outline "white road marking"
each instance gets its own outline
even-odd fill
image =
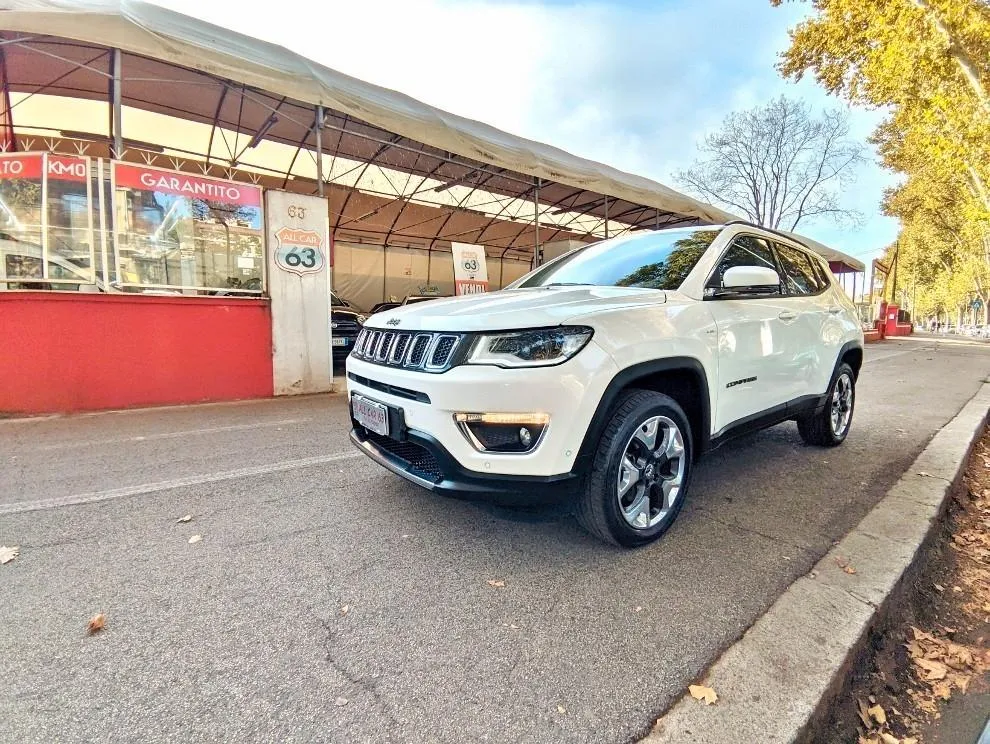
[[[0,505],[0,515],[50,509],[67,506],[93,503],[165,491],[180,488],[235,479],[269,474],[340,461],[365,457],[362,453],[357,451],[348,453],[336,453],[237,469],[119,488],[27,502],[17,502]]]
[[[207,434],[212,434],[280,426],[306,422],[312,418],[296,418],[273,421],[195,429],[120,438],[69,442],[33,447],[32,451],[50,451],[64,449],[89,447],[130,442],[139,442],[178,438]]]

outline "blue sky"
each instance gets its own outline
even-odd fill
[[[677,187],[672,175],[695,159],[697,143],[731,111],[755,106],[783,93],[809,101],[815,108],[845,107],[844,102],[827,96],[811,79],[795,84],[781,79],[773,65],[788,43],[787,30],[807,12],[807,4],[796,2],[772,9],[768,0],[621,0],[614,2],[569,2],[565,0],[364,0],[359,3],[279,0],[280,13],[245,13],[243,0],[156,0],[159,4],[283,45],[342,72],[401,91],[439,107]],[[844,204],[865,214],[862,228],[839,228],[826,222],[802,223],[797,230],[868,262],[896,237],[897,223],[878,213],[883,190],[897,181],[874,163],[861,169],[856,183],[843,194]],[[881,118],[877,112],[849,109],[854,136],[864,141]]]

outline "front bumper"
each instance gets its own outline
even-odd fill
[[[515,476],[500,474],[485,474],[467,470],[438,442],[428,434],[407,429],[401,441],[370,432],[352,421],[351,442],[378,464],[409,481],[431,491],[462,498],[481,498],[503,504],[561,503],[576,493],[580,483],[580,477],[573,473],[550,476]]]
[[[576,461],[589,425],[608,382],[615,376],[615,365],[611,358],[592,341],[574,359],[555,367],[507,369],[478,365],[460,365],[438,375],[375,364],[350,356],[347,361],[347,382],[349,394],[357,393],[403,412],[401,429],[436,445],[455,467],[486,482],[493,476],[511,481],[516,477],[546,479],[577,471]],[[551,418],[539,444],[531,452],[512,454],[478,450],[466,437],[455,421],[456,413],[543,413]]]

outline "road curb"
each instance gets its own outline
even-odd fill
[[[649,744],[725,744],[801,742],[841,689],[847,673],[871,628],[879,623],[940,518],[947,499],[964,472],[970,452],[982,433],[990,408],[990,384],[986,383],[950,422],[938,432],[908,470],[862,521],[824,556],[808,574],[797,579],[739,641],[729,647],[709,669],[701,684],[714,688],[719,697],[715,705],[705,705],[685,694],[659,721],[643,741]]]

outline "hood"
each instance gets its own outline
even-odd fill
[[[572,318],[609,310],[664,302],[666,298],[664,291],[635,288],[586,286],[564,286],[504,290],[491,293],[432,300],[377,313],[366,323],[370,327],[404,330],[460,331],[508,330],[561,325]]]
[[[331,318],[336,321],[349,321],[358,322],[358,317],[361,313],[351,309],[337,306],[331,307]]]

